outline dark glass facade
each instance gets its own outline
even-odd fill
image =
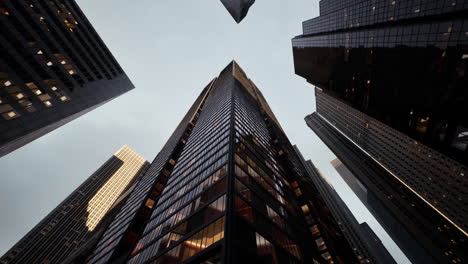
[[[361,233],[363,236],[367,245],[372,252],[376,259],[377,259],[382,263],[396,263],[392,256],[390,254],[382,243],[381,241],[369,225],[365,222],[360,224]]]
[[[468,236],[468,228],[466,199],[468,154],[466,135],[468,130],[467,74],[468,64],[468,1],[402,1],[396,0],[354,1],[321,0],[320,5],[320,17],[303,22],[303,35],[293,38],[295,72],[316,86],[317,114],[325,122],[329,122],[336,133],[350,141],[349,148],[357,148],[370,158],[368,162],[383,169],[381,176],[395,179],[395,188],[387,191],[395,196],[400,188],[409,194],[404,197],[413,197],[426,204],[427,212],[419,218],[437,214],[446,219],[427,225],[424,234],[413,234],[415,242],[424,241],[423,236],[434,237],[437,227],[445,221],[459,236]],[[400,206],[400,213],[393,216],[395,223],[404,223],[402,216],[409,210]],[[384,214],[389,210],[383,210],[385,203],[370,199]],[[408,256],[411,246],[401,245]],[[377,189],[372,192],[372,198],[379,197]],[[447,262],[458,263],[456,256]],[[448,256],[452,254],[447,251],[438,253]],[[399,239],[402,244],[412,239]],[[397,233],[401,233],[390,225],[387,225]],[[348,166],[359,166],[357,161]],[[321,124],[310,121],[311,126]],[[315,117],[308,120],[319,120]],[[440,219],[434,216],[432,220]],[[458,242],[452,244],[457,247]]]
[[[246,17],[250,7],[255,3],[255,0],[221,0],[222,3],[237,23],[239,23]]]
[[[0,260],[0,264],[20,264],[24,263],[33,264],[63,264],[65,259],[78,250],[96,234],[100,232],[109,222],[122,205],[126,195],[149,167],[149,163],[127,146],[124,146],[60,204],[4,255]]]
[[[306,118],[307,124],[336,155],[349,171],[339,167],[339,171],[343,178],[375,217],[410,260],[414,263],[463,263],[467,260],[466,243],[466,235],[424,201],[414,192],[402,185],[401,181],[384,168],[373,158],[337,129],[317,112]]]
[[[0,5],[0,89],[0,157],[59,127],[132,89],[133,85],[80,9],[74,0],[56,0],[50,1],[28,0],[23,1],[1,0]]]
[[[389,264],[396,263],[387,251],[386,259],[381,259],[382,251],[386,251],[383,245],[376,245],[379,241],[374,240],[374,236],[371,240],[367,231],[365,234],[361,226],[347,206],[340,197],[333,187],[318,170],[310,160],[306,161],[302,156],[297,147],[295,146],[297,152],[307,170],[312,182],[317,188],[334,218],[338,221],[338,224],[344,235],[349,242],[356,256],[361,263],[376,263]]]
[[[258,88],[249,80],[237,63],[232,62],[205,88],[156,158],[148,171],[136,187],[127,202],[104,233],[93,252],[88,258],[87,263],[326,263],[356,263],[357,259],[334,219],[313,184],[304,184],[307,173]]]
[[[316,92],[318,112],[401,180],[404,185],[413,190],[468,235],[468,227],[466,199],[468,153],[467,142],[468,124],[467,78],[468,60],[468,3],[464,1],[350,1],[346,3],[331,1],[321,1],[321,16],[303,23],[304,34],[293,39],[296,73],[321,89]],[[339,99],[342,103],[334,103],[332,99]]]

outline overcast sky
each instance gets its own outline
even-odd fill
[[[291,38],[302,33],[301,22],[318,15],[318,0],[258,0],[251,8],[249,14],[240,25],[236,24],[218,0],[156,0],[76,0],[107,45],[135,85],[136,89],[0,159],[0,256],[4,253],[123,145],[126,144],[151,162],[199,93],[232,59],[236,60],[263,93],[292,143],[297,144],[306,159],[311,159],[335,187],[360,222],[367,221],[399,263],[410,263],[338,175],[329,162],[336,158],[305,124],[304,117],[316,110],[313,87],[302,78],[294,74]]]

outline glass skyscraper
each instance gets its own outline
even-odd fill
[[[133,85],[74,0],[54,0],[50,1],[30,0],[19,1],[15,0],[0,0],[0,157],[38,138],[132,89]]]
[[[340,228],[353,249],[354,252],[361,263],[392,264],[396,263],[378,239],[375,235],[371,239],[369,234],[373,234],[372,230],[367,226],[368,229],[364,230],[359,223],[350,210],[333,187],[314,165],[311,160],[306,161],[296,146],[294,146],[310,177],[311,184],[315,185],[331,212],[331,213],[338,222]]]
[[[0,259],[0,264],[62,264],[66,258],[81,248],[93,236],[106,226],[121,206],[125,198],[125,193],[132,190],[133,186],[149,167],[149,163],[127,146],[124,146],[107,161],[92,175],[17,243]]]
[[[204,89],[158,155],[145,175],[137,185],[125,204],[104,233],[86,263],[315,263],[358,263],[357,259],[335,220],[329,212],[325,203],[313,184],[306,184],[307,171],[302,164],[258,88],[245,74],[236,62],[232,62],[213,80]]]
[[[466,137],[468,125],[466,117],[467,112],[468,26],[467,14],[468,1],[353,1],[321,0],[320,5],[320,16],[303,22],[303,35],[293,38],[295,72],[316,86],[316,113],[307,118],[307,123],[338,156],[369,191],[368,195],[373,202],[373,212],[387,229],[410,259],[418,263],[430,263],[424,255],[434,262],[449,263],[461,263],[466,257],[464,250],[468,228],[466,198],[468,154]],[[422,262],[415,261],[421,258],[426,260]],[[350,157],[353,152],[358,158]]]

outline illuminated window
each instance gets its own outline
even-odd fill
[[[298,196],[302,195],[302,193],[300,189],[301,188],[296,188],[298,189],[294,189],[296,190],[294,191],[296,196]]]
[[[317,225],[313,225],[315,226],[311,226],[309,229],[314,237],[320,236],[320,231]]]
[[[61,96],[60,99],[62,101],[66,101],[70,99],[66,96]]]
[[[307,206],[309,205],[304,204],[306,205],[301,206],[301,210],[302,210],[304,214],[308,214],[310,211],[309,207]]]
[[[28,88],[33,89],[38,89],[38,87],[34,82],[30,82],[25,84],[27,85],[25,86],[28,86]]]
[[[262,236],[260,234],[256,233],[256,239],[257,253],[258,255],[263,257],[264,261],[261,262],[263,263],[277,263],[277,261],[275,249],[271,242],[266,239]]]
[[[421,133],[425,133],[427,130],[429,122],[429,117],[424,118],[426,119],[422,118],[418,118],[418,120],[416,124],[416,130]]]
[[[39,90],[35,90],[34,93],[37,95],[39,95],[43,93]]]
[[[47,107],[51,107],[52,105],[53,104],[49,101],[45,101],[43,102]]]
[[[4,113],[1,115],[6,119],[8,120],[19,117],[20,115],[15,111],[12,111]]]
[[[52,91],[56,91],[59,89],[55,86],[53,86],[51,87]]]
[[[50,61],[49,61],[45,64],[48,66],[52,66],[54,64]]]
[[[12,85],[12,82],[10,81],[6,81],[2,84],[4,84],[4,86],[8,87]]]
[[[145,206],[151,209],[151,207],[152,209],[155,203],[155,201],[151,199],[148,199],[145,204]]]
[[[19,99],[20,99],[24,98],[24,94],[23,93],[19,93],[15,96]]]
[[[331,255],[330,256],[329,252],[324,252],[326,253],[321,254],[322,258],[329,262],[329,263],[333,263],[333,261]]]
[[[319,238],[315,240],[316,245],[319,250],[322,251],[327,249],[327,247],[323,239],[324,238]]]
[[[38,50],[37,53],[38,55],[42,55],[43,53],[43,51],[42,50]]]
[[[4,15],[10,15],[10,14],[7,9],[3,8],[0,8],[0,13]]]
[[[163,255],[159,257],[155,263],[161,264],[164,263],[180,263],[195,255],[200,252],[224,238],[224,216],[200,231],[195,234],[191,237],[186,240],[182,243]]]

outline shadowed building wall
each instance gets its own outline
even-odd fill
[[[404,253],[414,263],[462,263],[466,258],[465,242],[466,236],[458,229],[412,191],[402,186],[401,182],[337,129],[317,113],[306,117],[307,124],[333,152],[343,164],[336,167],[339,173]]]
[[[369,238],[368,232],[364,233],[359,223],[347,206],[333,187],[314,165],[311,160],[305,161],[305,160],[297,147],[295,146],[296,151],[304,164],[313,183],[317,188],[337,222],[344,235],[349,242],[354,252],[360,263],[374,263],[389,264],[396,263],[387,251],[387,258],[381,258],[383,251],[386,251],[384,247],[378,244],[379,240],[377,241]]]
[[[295,72],[317,87],[315,91],[318,115],[308,116],[308,123],[317,133],[328,122],[337,133],[328,133],[329,147],[348,140],[346,153],[363,153],[369,157],[366,170],[374,172],[367,177],[386,177],[383,182],[395,181],[384,191],[400,198],[413,197],[426,204],[418,210],[398,205],[392,217],[380,217],[380,219],[392,219],[404,225],[407,211],[411,211],[412,218],[410,222],[420,218],[423,223],[426,215],[434,215],[425,225],[417,224],[410,228],[426,231],[419,234],[413,233],[414,239],[400,239],[401,244],[412,240],[418,243],[438,262],[460,263],[465,254],[456,255],[451,248],[458,248],[468,234],[467,208],[466,199],[468,153],[467,144],[468,83],[468,1],[360,1],[321,0],[320,5],[320,16],[303,22],[303,34],[292,39]],[[372,190],[372,197],[378,197],[384,190],[374,182],[365,184],[367,190]],[[448,234],[437,235],[444,222],[458,239],[450,239]],[[350,157],[338,156],[349,167],[362,165],[356,160],[350,163]],[[417,250],[399,244],[407,255],[416,255]],[[376,206],[382,216],[390,211],[382,206]],[[355,173],[362,183],[366,182],[359,173]],[[336,135],[342,135],[345,139],[332,139]],[[400,232],[387,223],[387,228]],[[445,242],[434,242],[444,237]],[[322,140],[325,134],[320,131]],[[440,217],[446,219],[439,222]]]
[[[133,85],[78,6],[74,0],[57,0],[49,1],[27,0],[22,1],[8,0],[0,0],[0,51],[0,122],[0,156],[3,156],[86,113],[132,89]]]

